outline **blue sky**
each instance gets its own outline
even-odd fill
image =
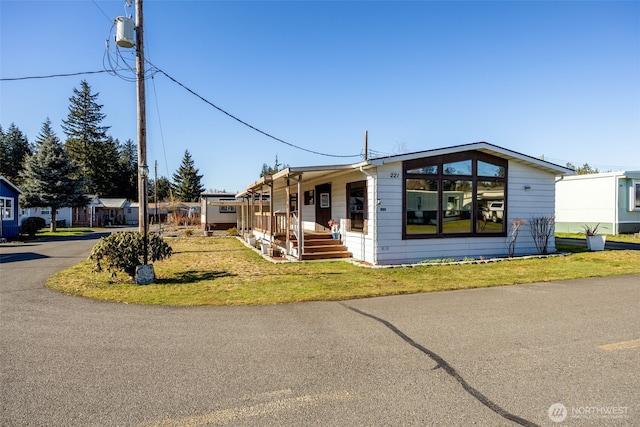
[[[350,163],[359,158],[330,157],[361,154],[365,129],[369,132],[369,148],[381,154],[416,151],[483,141],[563,165],[587,163],[602,170],[640,170],[640,2],[636,1],[468,1],[350,1],[144,1],[146,59],[204,98],[255,127],[289,143],[331,156],[316,155],[275,141],[235,121],[160,74],[147,82],[148,164],[158,163],[158,175],[171,177],[189,149],[208,189],[238,191],[258,178],[263,163],[273,164],[276,154],[282,163],[298,166]],[[22,77],[104,70],[105,41],[111,36],[114,17],[135,12],[122,1],[0,1],[0,78]],[[66,138],[59,125],[68,115],[69,98],[86,78],[107,116],[103,123],[114,138],[136,140],[136,95],[134,83],[105,73],[80,76],[0,82],[0,123],[5,129],[13,122],[33,141],[49,116],[60,139]],[[132,50],[120,50],[124,57],[133,61]]]

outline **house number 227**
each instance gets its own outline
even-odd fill
[[[390,178],[398,178],[400,177],[400,173],[398,172],[390,172]]]

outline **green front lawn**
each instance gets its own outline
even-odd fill
[[[484,287],[580,278],[635,274],[640,274],[640,251],[611,251],[578,253],[566,256],[537,259],[524,259],[484,264],[422,266],[411,268],[366,268],[342,261],[272,264],[234,238],[192,238],[166,238],[175,251],[170,259],[155,264],[156,283],[145,286],[135,285],[124,273],[112,279],[108,273],[91,273],[92,265],[86,261],[53,276],[47,282],[48,287],[68,294],[126,303],[190,306],[205,305],[240,305],[275,304],[305,301],[324,301]]]

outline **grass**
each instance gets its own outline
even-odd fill
[[[17,236],[12,240],[19,242],[23,242],[41,238],[64,238],[80,236],[95,231],[94,229],[83,227],[71,227],[69,228],[57,228],[57,232],[51,232],[49,228],[39,230],[36,234],[35,238],[32,239],[25,235],[21,235]]]
[[[631,243],[640,244],[640,233],[633,234],[606,235],[606,241],[613,242],[627,243]],[[585,240],[586,237],[584,233],[556,233],[555,236],[557,238],[563,238],[580,239]]]
[[[91,264],[86,261],[53,276],[47,282],[48,287],[68,294],[124,303],[187,306],[212,305],[263,305],[310,301],[324,301],[497,286],[514,284],[631,274],[640,274],[640,251],[610,251],[577,253],[567,256],[538,259],[525,259],[483,264],[446,265],[383,269],[359,267],[343,261],[275,264],[269,262],[234,238],[191,238],[167,238],[175,253],[170,259],[154,264],[157,280],[153,285],[141,286],[134,284],[128,276],[120,274],[113,278],[107,273],[93,273]]]

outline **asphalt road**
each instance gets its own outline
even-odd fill
[[[62,295],[43,288],[47,276],[85,259],[94,240],[75,240],[0,246],[0,426],[175,426],[226,425],[253,426],[276,425],[369,426],[387,425],[484,426],[520,425],[595,426],[640,426],[640,276],[555,282],[484,289],[321,303],[308,303],[261,307],[151,307],[109,303]]]

